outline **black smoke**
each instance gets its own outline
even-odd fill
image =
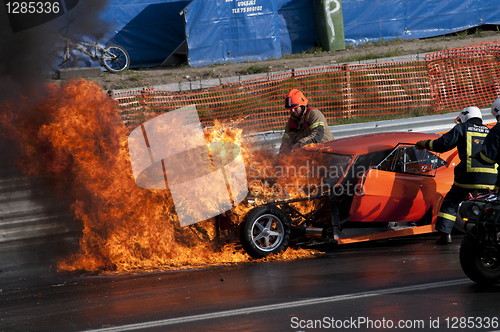
[[[9,17],[6,6],[0,6],[0,104],[4,102],[16,103],[17,100],[28,98],[32,103],[36,103],[43,94],[45,83],[51,72],[49,63],[51,53],[57,45],[63,45],[60,36],[60,31],[66,29],[71,36],[77,39],[81,37],[107,33],[111,28],[109,24],[100,17],[109,1],[97,0],[79,0],[77,4],[63,15],[34,27],[20,30],[18,21],[17,28],[12,26],[12,21]]]

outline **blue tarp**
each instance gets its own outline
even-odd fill
[[[495,0],[365,0],[342,0],[345,39],[346,43],[357,45],[361,43],[383,39],[387,40],[397,38],[407,39],[432,37],[451,33],[471,28],[485,24],[500,24],[500,1]]]
[[[281,46],[282,54],[288,54],[301,53],[314,47],[315,43],[319,41],[315,18],[315,14],[313,4],[313,0],[278,0],[279,27],[280,31]]]
[[[150,67],[159,66],[177,47],[184,39],[184,20],[180,12],[188,5],[190,1],[169,0],[161,0],[157,1],[147,0],[113,0],[107,8],[107,10],[103,15],[104,19],[110,21],[115,27],[115,34],[108,40],[107,44],[117,44],[125,48],[130,55],[132,68],[143,67]]]
[[[147,67],[160,65],[188,35],[189,64],[193,66],[203,66],[211,64],[280,58],[283,54],[300,53],[312,48],[318,43],[318,33],[316,25],[313,0],[198,0],[190,1],[168,0],[112,0],[103,16],[115,26],[116,30],[109,41],[125,47],[131,56],[131,67]],[[357,45],[364,42],[398,38],[406,39],[431,37],[451,33],[486,24],[500,24],[500,0],[342,0],[345,40],[347,44]],[[178,15],[186,6],[187,10],[184,16]]]
[[[269,59],[274,58],[281,58],[280,39],[276,0],[193,0],[185,11],[186,38],[187,37],[189,64],[195,67],[227,62],[238,62]]]

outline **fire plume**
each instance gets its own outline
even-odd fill
[[[75,218],[84,223],[79,252],[59,261],[58,270],[74,270],[123,272],[136,270],[171,269],[229,264],[250,261],[250,257],[230,244],[219,248],[214,242],[215,224],[210,220],[186,227],[180,227],[172,199],[167,190],[145,190],[136,185],[132,172],[127,144],[127,129],[119,117],[116,103],[104,93],[100,87],[94,83],[82,79],[68,81],[59,86],[54,84],[48,85],[42,101],[33,107],[27,100],[6,103],[0,120],[5,136],[17,144],[20,152],[18,163],[25,174],[42,176],[53,185],[57,193],[73,199],[72,208]],[[229,124],[215,122],[212,127],[203,129],[207,141],[216,141],[240,143],[242,138],[242,130],[234,129],[235,123]],[[265,260],[285,260],[311,256],[314,251],[290,250]],[[253,160],[264,160],[261,154],[243,149],[247,164]],[[29,111],[19,113],[20,104]],[[246,211],[239,209],[242,216]]]

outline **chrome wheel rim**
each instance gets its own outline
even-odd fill
[[[252,240],[253,244],[259,249],[263,251],[268,252],[272,251],[278,247],[282,243],[284,236],[284,228],[283,224],[279,218],[274,215],[270,214],[264,214],[256,219],[253,223],[251,228]]]

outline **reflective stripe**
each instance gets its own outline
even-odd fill
[[[451,215],[443,212],[439,212],[438,215],[438,217],[441,217],[446,219],[451,220],[454,222],[456,220],[456,216]]]
[[[317,123],[313,123],[310,127],[310,129],[313,129],[319,126],[324,126],[323,122],[315,122]]]
[[[290,138],[290,136],[286,133],[284,133],[283,138]]]
[[[455,185],[462,188],[471,189],[493,189],[494,187],[494,185],[476,184],[461,184],[454,181],[454,185]]]
[[[496,167],[486,166],[473,167],[472,164],[473,159],[471,158],[467,158],[467,172],[472,172],[487,173],[496,174],[497,172]],[[467,156],[471,156],[473,153],[472,149],[473,141],[472,142],[473,137],[483,137],[483,138],[487,136],[487,133],[482,133],[467,131],[467,135],[466,133],[467,139]],[[489,164],[494,164],[495,162],[491,163]]]
[[[433,144],[434,140],[429,140],[429,150],[433,151]]]
[[[481,150],[480,155],[480,157],[485,161],[490,164],[494,164],[496,163],[495,160],[493,160],[485,156]]]

